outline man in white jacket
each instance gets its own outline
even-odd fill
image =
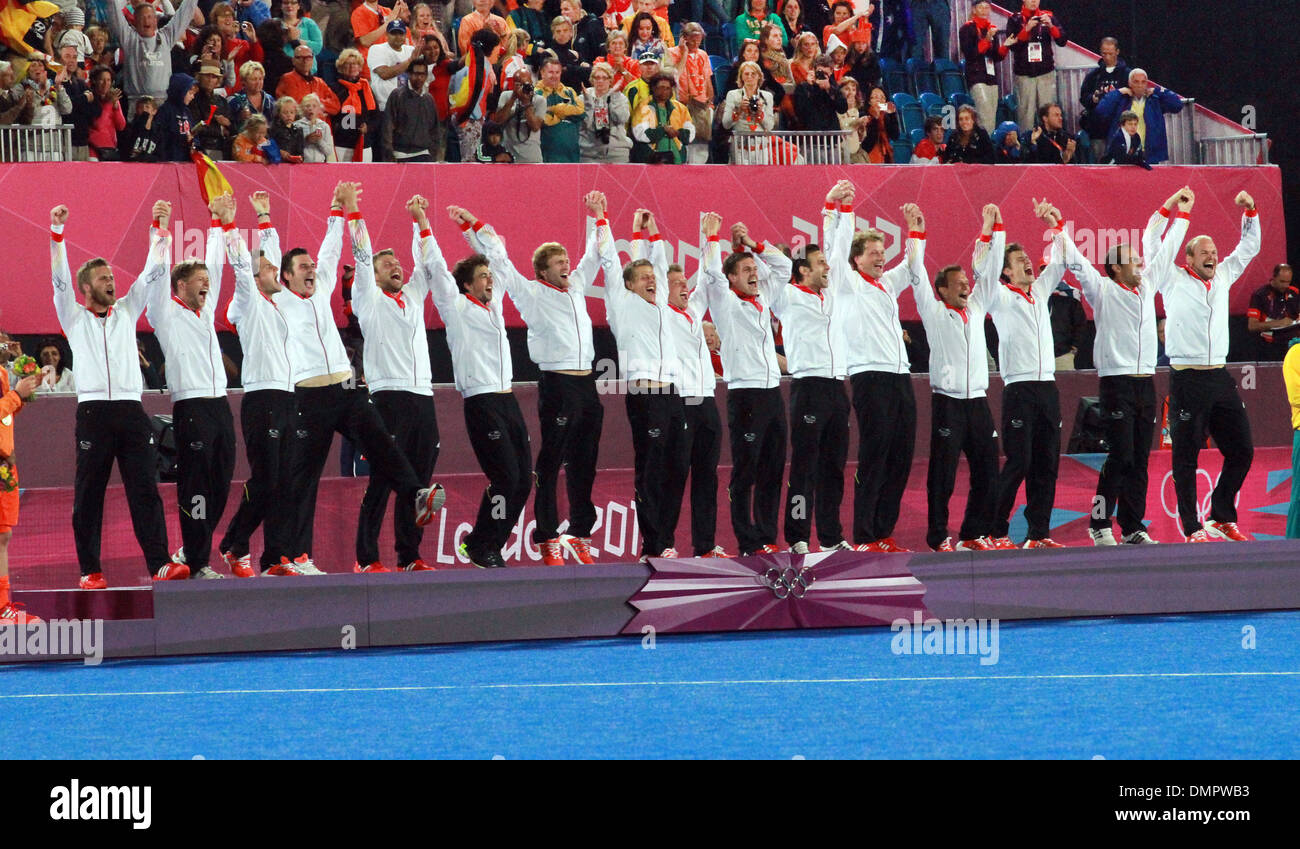
[[[78,405],[76,415],[77,455],[72,523],[81,575],[79,586],[83,589],[107,589],[100,563],[104,495],[115,459],[124,485],[135,534],[154,580],[188,579],[188,567],[172,562],[168,553],[164,513],[157,487],[157,448],[150,423],[141,403],[142,380],[134,328],[144,309],[150,283],[167,277],[168,257],[159,250],[161,242],[153,239],[144,271],[127,293],[118,299],[112,267],[102,257],[89,260],[76,271],[77,286],[86,302],[83,308],[76,300],[64,239],[64,228],[70,211],[64,204],[51,209],[51,268],[55,310],[78,367]],[[163,209],[154,205],[155,231]]]
[[[1192,238],[1184,248],[1184,264],[1175,268],[1171,262],[1162,262],[1152,268],[1166,311],[1166,348],[1171,364],[1171,389],[1169,415],[1174,481],[1181,525],[1187,542],[1240,541],[1249,540],[1237,527],[1236,497],[1253,461],[1253,445],[1248,417],[1234,381],[1225,366],[1228,343],[1229,292],[1261,247],[1260,225],[1254,199],[1243,190],[1233,201],[1243,209],[1238,247],[1220,263],[1215,242],[1206,234]],[[1208,433],[1223,456],[1223,467],[1212,495],[1208,520],[1203,524],[1198,512],[1196,485],[1199,452]]]

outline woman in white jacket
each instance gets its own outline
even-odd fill
[[[764,79],[762,68],[757,62],[747,62],[741,64],[738,70],[738,87],[728,92],[723,105],[722,122],[725,128],[740,137],[733,142],[735,164],[764,164],[770,162],[770,148],[766,139],[754,140],[742,138],[747,134],[770,132],[775,127],[776,117],[772,94],[761,87]]]
[[[580,162],[611,163],[628,163],[632,144],[627,134],[627,127],[630,121],[630,106],[626,95],[613,89],[614,69],[606,62],[597,61],[592,67],[590,74],[591,88],[584,90],[583,97],[586,107],[579,133]]]

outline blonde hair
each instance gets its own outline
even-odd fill
[[[241,78],[247,77],[250,73],[257,71],[262,73],[265,78],[265,67],[258,61],[250,60],[243,63],[239,69],[239,74]]]
[[[857,257],[864,253],[868,242],[879,242],[883,244],[885,240],[884,234],[880,231],[873,228],[855,232],[851,243],[850,262]]]
[[[554,242],[546,242],[539,246],[535,251],[533,255],[533,267],[536,274],[539,278],[548,266],[552,257],[559,255],[567,255],[567,249],[561,244]]]
[[[620,40],[624,43],[625,53],[628,47],[628,36],[620,29],[610,30],[606,40],[606,49],[608,50],[610,45],[617,40]]]
[[[355,60],[361,64],[364,69],[365,65],[365,60],[360,51],[355,48],[345,48],[339,55],[336,61],[336,69],[341,72],[347,63]]]
[[[299,103],[291,97],[287,95],[281,97],[276,100],[276,116],[278,117],[287,102],[292,105],[296,116],[301,118],[301,111]],[[315,94],[308,94],[303,98],[304,102],[308,97],[315,97],[318,101],[319,99]]]
[[[531,38],[528,32],[522,29],[514,29],[502,40],[503,58],[515,55],[521,52],[526,47],[531,44]]]
[[[759,80],[758,86],[761,90],[764,77],[764,70],[758,62],[750,61],[745,61],[740,64],[737,69],[736,79],[738,88],[743,88],[744,80],[744,72],[748,69],[752,69],[758,74]]]
[[[589,75],[592,75],[599,71],[606,74],[610,78],[611,83],[615,75],[613,67],[607,62],[603,61],[597,61],[590,67]]]
[[[265,117],[260,114],[252,114],[244,123],[240,130],[240,134],[251,140],[257,127],[268,128],[268,123]]]

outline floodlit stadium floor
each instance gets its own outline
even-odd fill
[[[895,655],[888,628],[658,637],[652,650],[636,638],[106,661],[97,667],[60,663],[0,666],[0,704],[7,758],[724,758],[1293,758],[1300,755],[1300,612],[1252,613],[1000,624],[997,664],[981,665],[977,656]]]

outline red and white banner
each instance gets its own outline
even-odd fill
[[[874,226],[886,234],[890,260],[899,253],[903,203],[918,202],[928,218],[927,266],[932,273],[950,263],[968,265],[984,203],[1001,205],[1010,238],[1031,248],[1044,244],[1042,224],[1032,216],[1032,200],[1045,197],[1061,209],[1086,256],[1097,256],[1117,240],[1137,244],[1149,214],[1184,183],[1198,194],[1190,232],[1210,234],[1225,257],[1238,241],[1240,211],[1231,200],[1243,188],[1253,194],[1261,213],[1263,249],[1231,296],[1234,313],[1244,314],[1251,291],[1266,281],[1274,264],[1287,261],[1280,177],[1277,167],[1159,167],[1149,173],[1130,168],[1065,166],[721,166],[553,165],[494,167],[473,164],[399,165],[395,164],[263,166],[220,163],[241,204],[238,225],[252,235],[257,231],[246,197],[257,188],[271,192],[273,217],[285,247],[304,246],[314,253],[322,237],[334,184],[345,179],[363,183],[362,205],[376,245],[394,247],[409,266],[410,225],[403,203],[417,191],[429,198],[435,234],[450,264],[469,253],[465,241],[443,210],[453,203],[467,208],[502,232],[518,269],[528,274],[533,249],[543,241],[559,241],[576,254],[583,247],[583,194],[594,189],[606,193],[617,238],[629,239],[633,211],[642,206],[655,212],[679,262],[692,274],[697,264],[699,213],[718,211],[728,224],[744,220],[755,238],[786,243],[796,250],[820,240],[820,212],[826,191],[837,179],[850,178],[856,183],[859,226]],[[0,323],[9,333],[59,332],[48,285],[48,210],[58,202],[70,205],[67,246],[73,268],[95,255],[108,258],[122,287],[131,283],[144,264],[152,201],[172,201],[176,259],[201,259],[208,220],[192,164],[35,163],[0,165],[0,220],[8,267]],[[603,304],[597,291],[590,304],[593,317],[603,324]],[[911,298],[901,302],[904,319],[916,318]],[[221,298],[222,314],[233,284],[228,272]],[[430,327],[442,326],[430,305]],[[518,314],[508,305],[508,320],[518,325]],[[336,314],[341,317],[341,296],[336,293]]]

